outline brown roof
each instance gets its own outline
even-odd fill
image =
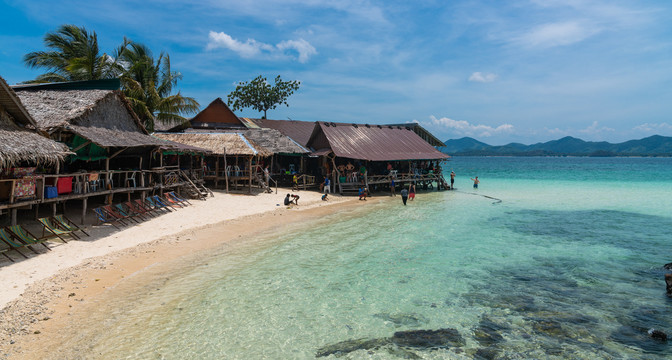
[[[284,135],[289,137],[298,143],[302,146],[306,147],[309,140],[315,128],[316,124],[315,122],[288,120],[251,119],[245,118],[245,120],[252,121],[262,128],[268,128],[278,130]]]
[[[17,93],[36,122],[39,128],[51,133],[59,129],[68,130],[90,140],[101,147],[126,147],[159,146],[166,144],[149,135],[137,116],[132,110],[128,101],[120,91],[104,90],[34,90],[17,88]]]
[[[272,152],[257,144],[240,133],[214,133],[202,132],[200,133],[156,133],[153,135],[159,138],[193,146],[209,150],[214,154],[221,155],[258,155],[264,157],[273,156]]]
[[[235,114],[221,98],[217,98],[211,102],[208,106],[191,119],[188,121],[191,123],[191,127],[196,128],[209,128],[218,129],[235,128],[246,129],[245,125]]]
[[[377,161],[412,160],[433,160],[449,158],[446,154],[438,151],[409,128],[400,126],[367,125],[351,124],[342,124],[318,122],[318,126],[312,136],[308,144],[311,147],[318,149],[330,148],[336,156],[362,160]]]
[[[53,164],[63,160],[67,155],[72,154],[65,145],[51,140],[40,134],[35,125],[35,121],[25,109],[13,90],[7,84],[0,76],[0,168],[12,166],[23,161],[35,164]]]

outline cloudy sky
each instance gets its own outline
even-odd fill
[[[285,1],[151,0],[138,1],[0,0],[0,75],[11,84],[34,78],[43,71],[27,69],[22,62],[23,54],[43,49],[43,35],[68,22],[97,32],[102,50],[109,52],[126,37],[147,44],[157,55],[162,51],[169,53],[173,67],[184,75],[178,86],[184,95],[195,97],[203,107],[218,97],[225,99],[238,81],[248,81],[261,74],[271,79],[278,75],[287,80],[301,80],[301,89],[289,99],[290,106],[269,111],[268,118],[370,123],[418,122],[444,140],[469,136],[493,145],[517,141],[528,144],[570,135],[587,140],[618,142],[658,134],[672,137],[672,0],[457,0],[445,1],[289,0]],[[249,110],[238,115],[260,117],[259,113]]]

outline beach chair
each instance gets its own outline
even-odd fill
[[[97,217],[99,222],[99,224],[110,224],[114,226],[115,228],[119,229],[119,228],[116,224],[117,222],[121,222],[116,218],[111,216],[103,209],[99,207],[100,208],[94,208],[93,210]],[[125,225],[125,222],[121,224]]]
[[[142,209],[144,210],[146,214],[148,214],[153,217],[158,215],[159,213],[159,209],[154,209],[143,200],[141,199],[137,199],[133,201],[133,202],[137,210],[138,209]]]
[[[170,196],[166,193],[160,199],[170,206],[183,208],[184,207],[187,205],[184,205]]]
[[[44,242],[48,240],[50,237],[37,238],[31,233],[21,225],[12,225],[7,228],[13,237],[24,244],[26,248],[27,247],[36,253],[38,253],[29,245],[42,245],[49,250],[51,250]]]
[[[152,196],[145,198],[145,203],[155,211],[161,211],[172,212],[173,210],[164,205],[160,204],[156,202],[153,196]]]
[[[101,207],[109,216],[113,218],[117,218],[119,222],[125,225],[127,225],[124,220],[129,220],[131,217],[127,214],[119,211],[116,207],[112,207],[111,205],[105,205]],[[136,221],[137,223],[137,220],[133,220]]]
[[[172,211],[174,210],[170,209],[171,205],[173,208],[174,206],[170,204],[164,199],[157,195],[153,195],[152,198],[155,204],[161,208],[164,208]]]
[[[52,217],[52,223],[56,224],[56,225],[65,230],[69,230],[73,232],[74,233],[75,231],[79,231],[86,235],[86,236],[90,236],[90,235],[68,218],[64,215],[60,214],[62,215],[56,215]]]
[[[143,207],[139,207],[135,202],[131,201],[124,203],[125,207],[129,209],[132,212],[138,214],[138,216],[144,220],[148,219],[149,217],[153,217],[153,215]]]
[[[134,210],[134,209],[125,204],[115,204],[117,211],[123,215],[127,215],[129,218],[137,223],[139,223],[139,221],[135,218],[139,218],[142,220],[146,220],[146,218],[139,213],[135,211]]]
[[[74,235],[72,231],[62,229],[52,222],[50,217],[46,217],[44,218],[39,218],[38,220],[42,226],[42,237],[44,238],[53,237],[57,237],[64,242],[67,243],[63,236],[68,235],[72,237],[76,240],[80,238]]]
[[[175,192],[169,192],[164,194],[164,195],[169,196],[174,200],[177,201],[182,204],[187,203],[185,204],[192,205],[188,200],[189,199],[179,197]]]
[[[22,248],[27,246],[26,245],[15,240],[8,230],[4,229],[5,228],[0,228],[0,244],[4,245],[0,250],[1,254],[10,260],[10,261],[15,262],[15,261],[5,253],[11,250],[15,250],[18,253],[25,258],[27,258],[27,256],[18,250]],[[34,249],[30,248],[33,252],[37,252]]]

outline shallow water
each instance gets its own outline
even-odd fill
[[[400,200],[363,204],[358,212],[330,216],[311,224],[234,249],[224,247],[215,253],[195,255],[171,265],[171,271],[152,276],[151,286],[134,287],[134,279],[128,279],[111,300],[100,304],[85,323],[77,324],[79,334],[72,338],[70,357],[122,359],[303,359],[325,354],[325,358],[527,359],[666,358],[672,356],[671,346],[648,337],[647,330],[654,327],[672,334],[671,300],[666,297],[662,265],[672,261],[669,232],[672,227],[672,159],[618,158],[458,158],[442,166],[457,173],[456,191],[420,193],[416,201],[403,208]],[[461,341],[447,345],[399,344],[395,331],[456,329]],[[469,178],[478,175],[481,189],[473,190]],[[148,281],[138,274],[138,284]]]

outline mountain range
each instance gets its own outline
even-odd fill
[[[514,143],[498,146],[492,146],[469,137],[447,140],[444,147],[439,147],[439,150],[450,155],[465,156],[599,156],[603,157],[614,156],[672,156],[672,137],[656,135],[645,138],[618,143],[584,141],[580,139],[569,136],[556,140],[528,145]]]

